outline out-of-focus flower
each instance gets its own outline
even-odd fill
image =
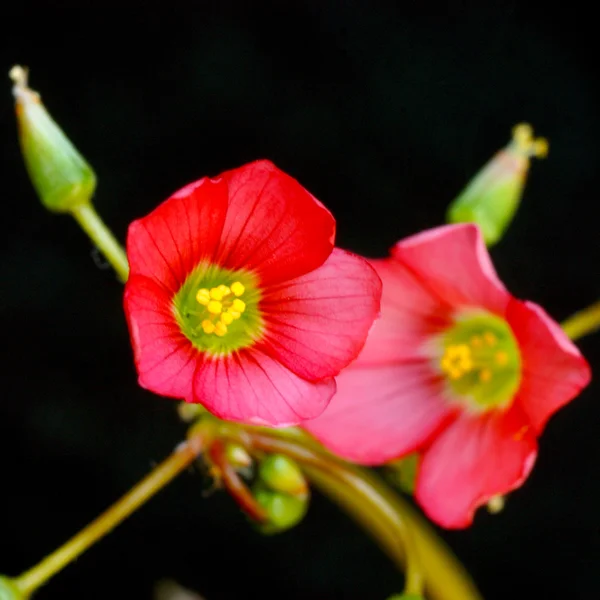
[[[543,138],[534,139],[531,126],[523,123],[513,127],[513,137],[510,143],[496,154],[474,177],[449,207],[447,215],[448,222],[452,223],[469,222],[477,224],[481,229],[486,244],[490,246],[498,242],[511,222],[518,208],[524,187],[531,157],[546,157],[548,150],[548,142]]]
[[[202,404],[220,418],[248,423],[281,426],[295,424],[322,413],[335,391],[334,376],[356,357],[379,310],[381,280],[366,260],[334,247],[335,222],[330,212],[296,181],[267,161],[260,161],[224,173],[215,179],[204,178],[183,188],[147,216],[130,224],[126,246],[131,270],[125,291],[125,307],[141,386],[157,393]]]
[[[302,425],[332,451],[355,462],[377,465],[420,450],[415,496],[430,518],[449,529],[468,526],[477,507],[521,485],[533,466],[537,452],[537,440],[550,416],[575,396],[591,379],[588,364],[557,324],[536,304],[515,299],[498,279],[476,225],[449,225],[426,231],[397,243],[389,258],[372,262],[383,281],[382,315],[373,328],[361,356],[338,378],[338,391],[327,410],[318,418]]]

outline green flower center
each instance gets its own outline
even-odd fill
[[[453,395],[467,401],[469,406],[477,410],[509,407],[520,384],[521,378],[521,359],[518,344],[510,327],[504,319],[488,313],[468,311],[459,316],[452,327],[442,335],[442,353],[436,360],[438,367],[446,378]]]
[[[233,271],[209,264],[200,264],[188,277],[173,299],[174,313],[183,333],[199,350],[216,355],[223,355],[250,346],[262,337],[263,323],[259,306],[261,296],[256,276],[251,273],[243,271]]]

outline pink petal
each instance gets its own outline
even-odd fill
[[[371,260],[370,262],[380,276],[383,283],[380,318],[376,320],[370,332],[366,343],[355,364],[359,365],[382,364],[389,364],[409,359],[428,356],[428,352],[425,346],[432,336],[440,334],[452,323],[451,316],[453,309],[446,303],[428,289],[401,261],[392,258]]]
[[[446,528],[463,528],[471,524],[476,508],[486,503],[494,495],[505,494],[521,485],[532,469],[537,453],[536,439],[528,428],[526,418],[515,405],[506,413],[492,411],[478,415],[465,413],[438,436],[423,456],[418,473],[415,497],[427,515],[435,522]]]
[[[164,286],[174,294],[178,290],[192,270],[203,260],[210,261],[213,257],[221,236],[228,205],[227,184],[221,179],[210,179],[206,177],[189,185],[175,193],[147,216],[131,223],[127,238],[127,253],[132,275],[145,275]]]
[[[441,301],[458,308],[464,306],[480,307],[494,313],[502,315],[507,305],[510,296],[497,276],[479,230],[474,224],[459,224],[443,226],[423,232],[400,241],[391,251],[392,256],[398,260],[422,282],[423,286],[439,297]]]
[[[589,365],[577,348],[569,339],[557,323],[553,321],[541,307],[533,303],[514,300],[508,305],[507,320],[511,326],[520,346],[523,367],[522,380],[517,399],[538,435],[551,415],[571,400],[589,383],[591,376]]]
[[[218,253],[218,263],[227,268],[253,270],[259,273],[263,284],[277,283],[309,272],[322,264],[332,251],[335,234],[335,222],[328,210],[295,180],[275,167],[271,162],[262,160],[222,174],[229,187],[230,204],[223,232],[223,241]]]
[[[161,395],[180,398],[190,395],[193,375],[199,353],[182,333],[173,315],[170,295],[159,284],[144,276],[132,275],[126,283],[124,303],[133,346],[135,361],[139,376],[139,382],[141,386]]]
[[[246,423],[279,427],[294,425],[306,419],[315,417],[323,411],[335,392],[335,381],[331,378],[312,383],[300,378],[278,362],[255,348],[251,348],[233,354],[227,357],[211,357],[203,354],[203,360],[198,362],[193,380],[193,396],[186,398],[188,401],[199,402],[216,415],[224,419]]]
[[[268,289],[261,302],[261,308],[266,325],[266,334],[261,346],[265,351],[301,377],[312,381],[336,375],[356,357],[363,346],[368,333],[379,310],[379,300],[381,293],[381,281],[371,266],[363,259],[352,254],[336,248],[322,266],[307,274]]]
[[[344,458],[358,463],[372,465],[381,464],[409,453],[428,443],[429,439],[448,423],[456,413],[456,408],[443,399],[443,381],[434,374],[428,362],[420,362],[374,367],[351,367],[343,371],[337,378],[337,392],[329,406],[320,417],[303,423],[302,427],[317,438],[326,448]]]

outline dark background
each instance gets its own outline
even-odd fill
[[[265,156],[298,179],[333,211],[338,221],[338,245],[378,257],[399,238],[442,223],[447,204],[488,157],[508,141],[511,126],[525,119],[552,142],[548,160],[535,162],[518,219],[492,254],[500,275],[515,295],[540,302],[558,321],[600,297],[600,245],[598,239],[599,92],[594,19],[575,3],[526,9],[515,1],[493,4],[457,2],[446,5],[321,0],[298,2],[121,3],[33,2],[2,8],[1,72],[18,62],[30,66],[32,87],[41,91],[48,108],[94,167],[100,180],[95,205],[121,239],[131,219],[144,215],[176,189],[193,180]],[[2,172],[0,253],[2,360],[0,404],[0,572],[17,575],[88,522],[163,458],[185,434],[172,404],[137,387],[121,304],[122,288],[71,219],[46,213],[37,201],[19,156],[8,78],[0,98]],[[254,532],[225,493],[205,494],[200,473],[184,475],[39,593],[39,599],[151,598],[154,581],[169,576],[215,600],[252,596],[267,599],[380,600],[401,588],[401,579],[375,545],[327,501],[316,495],[304,524],[284,536],[263,538]],[[477,580],[486,600],[513,598],[593,598],[600,586],[599,386],[595,384],[552,420],[542,438],[538,465],[524,487],[511,496],[503,513],[493,517],[482,511],[471,530],[442,534]],[[591,336],[580,343],[593,366],[600,365],[600,339]]]

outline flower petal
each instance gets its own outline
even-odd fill
[[[332,251],[335,234],[335,222],[328,210],[294,179],[281,171],[268,161],[262,160],[225,173],[221,176],[228,183],[230,204],[223,232],[223,240],[218,252],[218,263],[227,268],[253,270],[258,273],[263,284],[277,283],[309,272],[322,264]]]
[[[192,378],[198,357],[198,353],[187,338],[182,334],[172,312],[170,295],[166,290],[148,277],[137,275],[131,275],[126,283],[124,301],[125,309],[134,351],[135,361],[139,376],[139,382],[141,386],[161,395],[179,398],[191,395]]]
[[[294,425],[320,414],[325,408],[335,392],[335,381],[331,378],[312,383],[300,378],[278,362],[255,348],[238,352],[226,357],[212,357],[202,354],[202,360],[198,361],[193,380],[193,395],[186,400],[200,403],[220,418],[246,423],[279,427]]]
[[[144,275],[164,286],[173,294],[179,289],[191,271],[203,260],[211,260],[221,237],[228,206],[228,191],[226,182],[221,179],[210,179],[206,177],[185,187],[174,194],[148,215],[130,224],[127,239],[127,253],[132,275]]]
[[[474,224],[459,224],[442,226],[414,235],[399,242],[391,251],[392,256],[401,262],[422,281],[423,285],[445,302],[457,308],[468,306],[475,306],[503,316],[510,297],[504,286],[498,278],[484,243],[479,229]]]
[[[336,378],[337,392],[329,406],[319,418],[304,422],[301,426],[314,436],[329,450],[353,462],[371,465],[381,464],[409,453],[428,443],[429,439],[454,417],[457,409],[443,399],[443,381],[434,373],[427,362],[421,362],[373,367],[351,367],[345,370]]]
[[[380,318],[376,320],[370,332],[366,343],[355,364],[359,365],[380,364],[389,364],[408,359],[428,356],[426,345],[431,336],[438,335],[451,324],[452,308],[427,288],[420,279],[399,260],[392,258],[370,260],[371,265],[375,268],[383,283]]]
[[[348,252],[336,248],[322,266],[307,274],[268,289],[261,301],[261,310],[266,326],[266,334],[261,346],[265,351],[301,377],[312,381],[336,375],[356,357],[363,346],[368,333],[379,310],[379,300],[381,293],[381,281],[371,266],[363,259]]]
[[[476,508],[484,504],[493,496],[506,493],[520,486],[532,469],[537,453],[536,439],[528,428],[526,417],[522,414],[518,406],[514,406],[506,413],[492,411],[479,415],[464,413],[442,433],[425,453],[420,464],[416,484],[415,497],[427,515],[435,522],[446,528],[463,528],[471,524]]]
[[[551,415],[575,397],[589,382],[591,378],[590,367],[575,345],[571,342],[557,323],[553,321],[541,307],[533,303],[514,300],[510,303],[507,313],[507,320],[511,326],[520,346],[523,369],[522,380],[517,396],[517,400],[528,417],[538,435]]]

